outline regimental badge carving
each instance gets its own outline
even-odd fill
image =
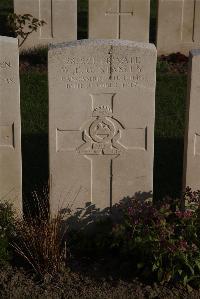
[[[123,152],[135,150],[143,150],[147,151],[147,126],[141,126],[132,128],[126,126],[113,116],[113,101],[115,97],[116,93],[99,93],[90,95],[92,101],[91,106],[91,115],[89,119],[85,121],[83,125],[76,129],[68,129],[56,128],[56,152],[70,151],[74,151],[79,154],[84,155],[110,155],[112,159],[117,157]]]
[[[82,134],[84,143],[77,150],[79,154],[86,155],[118,155],[125,150],[123,146],[118,142],[120,140],[123,128],[119,121],[114,118],[111,107],[104,105],[100,105],[102,106],[98,106],[93,110],[92,117],[96,119],[89,121],[83,130]]]

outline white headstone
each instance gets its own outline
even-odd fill
[[[23,45],[21,49],[26,49],[39,46],[46,45],[49,43],[69,41],[77,39],[77,0],[14,0],[14,9],[15,13],[21,15],[26,14],[30,14],[34,17],[40,20],[45,20],[46,24],[38,29],[37,32],[31,33]]]
[[[22,211],[22,196],[21,191],[22,187],[21,170],[21,132],[20,109],[19,65],[18,40],[14,38],[4,37],[0,37],[0,202],[5,201],[12,203],[15,210],[19,213]]]
[[[200,87],[200,50],[192,50],[190,53],[190,65],[188,79],[188,90],[186,116],[185,144],[184,145],[184,159],[183,182],[183,189],[188,186],[194,190],[200,190],[200,178],[199,180],[200,174],[200,119],[199,115],[200,107],[200,99],[199,95]]]
[[[99,38],[124,39],[137,41],[142,42],[149,42],[149,33],[150,11],[150,0],[89,0],[89,38]]]
[[[84,207],[86,202],[91,202],[98,208],[105,208],[118,202],[126,196],[132,196],[137,193],[152,192],[153,188],[154,125],[155,109],[156,50],[153,45],[128,41],[112,40],[83,40],[74,42],[52,46],[49,52],[49,103],[50,169],[51,182],[50,193],[50,203],[51,211],[54,212],[73,203],[73,208]]]
[[[200,0],[158,0],[158,11],[157,34],[157,46],[158,54],[168,54],[178,52],[188,55],[190,49],[196,48],[200,46]]]

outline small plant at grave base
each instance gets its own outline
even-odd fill
[[[16,35],[16,37],[20,37],[21,39],[21,41],[19,43],[19,47],[21,47],[27,39],[32,33],[37,31],[40,27],[44,26],[47,23],[43,20],[40,20],[34,17],[30,14],[19,15],[14,13],[12,13],[8,15],[8,25],[10,29],[10,31]]]
[[[18,254],[32,267],[36,274],[43,278],[47,276],[52,277],[63,269],[67,259],[66,242],[65,244],[66,229],[63,224],[64,218],[66,219],[66,214],[59,212],[53,217],[49,214],[48,206],[41,204],[38,199],[39,208],[39,212],[37,217],[30,214],[30,216],[16,223],[16,237],[12,244],[13,247]]]
[[[9,247],[9,242],[14,231],[14,214],[12,210],[12,206],[7,203],[0,203],[0,265],[2,265],[6,263],[11,257],[11,251]]]
[[[186,208],[192,211],[196,211],[197,212],[200,207],[200,190],[194,191],[192,191],[190,187],[187,187],[185,192],[184,195],[184,200]]]
[[[157,207],[150,203],[137,200],[133,200],[127,208],[119,204],[119,207],[122,211],[122,217],[121,221],[113,226],[112,233],[113,239],[112,248],[118,251],[122,259],[127,259],[132,267],[136,269],[136,273],[138,276],[148,280],[150,278],[161,283],[170,282],[176,282],[183,283],[186,287],[195,286],[199,286],[200,282],[200,209],[199,205],[195,211],[187,210],[181,211],[177,205],[172,208],[172,201],[167,199]],[[196,193],[190,195],[191,200],[196,198]]]

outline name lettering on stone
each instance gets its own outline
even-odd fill
[[[9,61],[0,61],[0,69],[12,68],[11,67],[11,62]]]
[[[3,85],[11,84],[15,84],[16,83],[15,78],[12,77],[12,65],[10,61],[0,61],[0,86]]]
[[[94,87],[101,88],[107,88],[120,87],[118,88],[134,87],[141,81],[145,80],[145,75],[143,72],[143,65],[142,58],[137,56],[135,57],[123,57],[113,56],[110,54],[106,57],[101,58],[99,57],[91,57],[70,58],[66,57],[63,62],[64,64],[61,68],[61,81],[65,83],[65,88],[90,88]]]

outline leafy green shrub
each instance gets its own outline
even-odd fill
[[[186,195],[190,204],[196,202],[196,210],[187,209],[182,210],[169,199],[166,199],[163,203],[156,207],[149,202],[143,202],[139,200],[132,200],[127,207],[119,204],[118,208],[122,210],[122,217],[120,221],[113,226],[112,233],[113,239],[112,248],[118,251],[119,255],[124,259],[128,259],[130,267],[136,268],[137,275],[146,279],[150,278],[154,281],[158,281],[162,283],[167,282],[172,282],[177,281],[187,285],[191,283],[200,284],[200,205],[197,203],[198,193],[192,193],[191,190],[187,190]]]
[[[9,242],[13,233],[14,229],[14,215],[12,210],[12,206],[7,203],[0,203],[0,265],[5,264],[11,257],[11,252],[9,244]]]

